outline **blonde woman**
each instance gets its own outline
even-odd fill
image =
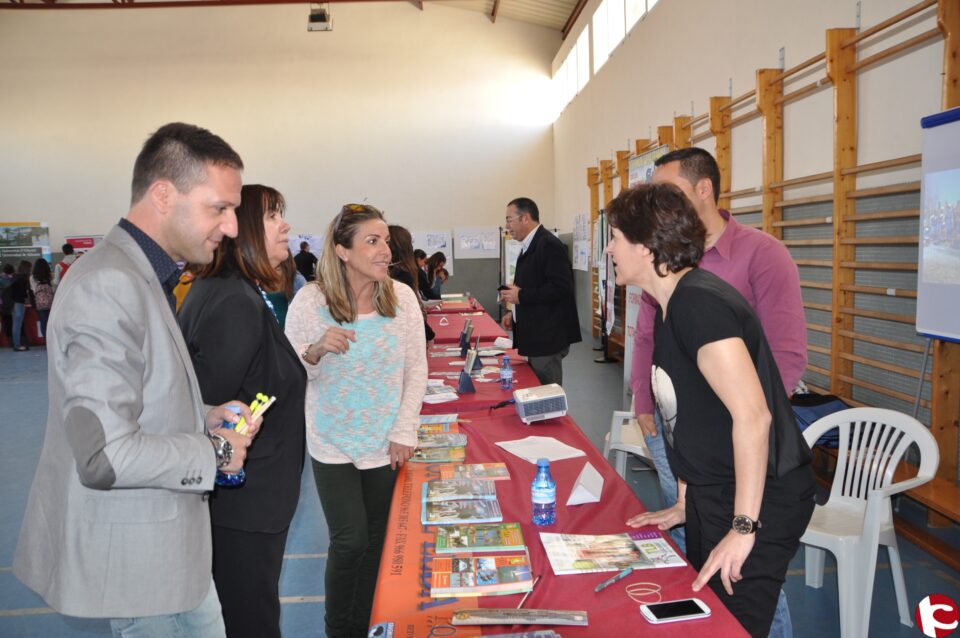
[[[325,625],[328,638],[366,636],[397,468],[409,459],[416,445],[419,413],[426,386],[427,370],[423,320],[418,301],[410,286],[394,286],[388,271],[391,261],[389,230],[381,212],[371,206],[351,204],[344,207],[329,226],[316,280],[304,287],[294,299],[288,311],[286,333],[309,373],[306,398],[307,446],[311,456],[315,481],[331,538],[325,576],[326,606]]]

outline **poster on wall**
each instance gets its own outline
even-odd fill
[[[504,281],[507,283],[513,283],[516,269],[516,264],[522,248],[522,243],[518,241],[508,238],[504,238],[504,260],[503,265]]]
[[[454,241],[453,254],[456,259],[495,259],[500,257],[500,244],[499,240],[500,230],[496,228],[463,227],[454,229]]]
[[[574,216],[573,235],[573,268],[576,270],[585,271],[589,271],[590,251],[590,238],[589,215],[584,214]]]
[[[638,319],[643,291],[638,286],[628,286],[626,290],[624,349],[624,387],[629,388],[634,342],[636,334],[636,324]],[[630,159],[628,165],[628,185],[632,187],[637,184],[650,182],[655,168],[655,161],[667,153],[670,147],[664,145]]]
[[[80,256],[86,253],[99,243],[103,239],[103,235],[87,235],[85,236],[68,236],[64,238],[64,242],[73,246],[75,255]]]
[[[32,262],[41,257],[49,262],[52,258],[50,247],[49,230],[47,223],[43,222],[0,222],[0,263],[5,264],[10,263],[16,267],[20,261],[25,260]]]
[[[414,249],[420,249],[424,251],[428,257],[437,252],[443,252],[447,260],[445,268],[451,276],[454,274],[454,265],[453,236],[450,230],[444,231],[411,231]]]

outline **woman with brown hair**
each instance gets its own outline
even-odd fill
[[[331,538],[325,576],[326,607],[325,624],[327,638],[366,637],[397,469],[411,456],[418,440],[419,412],[426,387],[427,369],[422,313],[414,291],[407,285],[394,285],[388,274],[391,261],[388,227],[380,211],[371,206],[352,204],[344,206],[328,228],[316,280],[306,285],[292,301],[288,314],[286,332],[306,367],[309,379],[306,399],[307,441],[320,500]]]
[[[638,285],[658,302],[651,378],[654,398],[664,420],[664,433],[669,464],[680,480],[676,504],[664,510],[639,514],[626,522],[633,527],[656,525],[662,530],[686,523],[687,558],[699,574],[692,586],[693,593],[708,585],[752,637],[767,637],[786,572],[813,511],[814,477],[811,467],[811,453],[798,428],[773,355],[755,311],[738,291],[715,275],[697,267],[704,251],[706,230],[686,194],[671,183],[643,184],[624,191],[608,204],[607,213],[612,235],[606,251],[614,260],[617,285]]]
[[[407,285],[413,290],[417,292],[418,273],[423,274],[417,266],[410,232],[404,227],[396,225],[389,225],[391,257],[390,276],[394,280]],[[426,320],[426,316],[421,302],[421,310],[424,315],[424,327],[426,339],[428,345],[432,343],[435,337],[434,332]]]
[[[238,232],[236,239],[223,238],[210,264],[195,269],[195,280],[180,309],[178,317],[206,404],[222,404],[221,397],[232,397],[250,404],[259,392],[278,399],[265,415],[261,430],[247,452],[246,482],[240,487],[217,487],[211,499],[214,557],[213,573],[228,636],[280,637],[279,579],[288,528],[298,501],[305,446],[303,403],[307,379],[297,353],[284,335],[268,291],[286,291],[291,283],[284,266],[290,256],[286,238],[290,227],[284,219],[284,197],[273,188],[258,185],[243,185],[241,205],[236,209]]]
[[[426,262],[426,271],[429,287],[430,294],[429,299],[441,299],[441,293],[442,281],[439,276],[440,270],[444,269],[446,262],[446,258],[444,252],[438,251],[429,257]]]

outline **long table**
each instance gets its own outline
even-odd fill
[[[466,320],[470,319],[474,327],[474,339],[479,335],[481,342],[488,343],[499,337],[507,337],[506,333],[492,317],[484,311],[474,313],[446,313],[428,314],[427,319],[430,326],[436,334],[434,342],[438,344],[453,344],[457,343]]]
[[[477,410],[485,410],[503,401],[511,398],[513,392],[501,389],[499,382],[499,370],[480,375],[475,375],[472,382],[477,392],[461,394],[457,401],[437,404],[424,403],[421,410],[422,414],[439,414],[453,412],[471,412]],[[434,356],[446,352],[446,347],[433,347],[428,352],[428,372],[431,379],[441,379],[449,386],[456,387],[458,383],[456,376],[463,367],[463,359],[456,357]],[[516,350],[510,350],[506,352],[510,357],[514,373],[515,388],[532,387],[540,384],[525,359],[518,356]],[[500,411],[513,411],[513,406],[507,406]],[[499,363],[500,357],[496,357]]]
[[[426,311],[430,314],[456,314],[463,313],[480,312],[484,311],[483,306],[475,299],[472,298],[468,300],[458,300],[442,301],[437,305],[429,305]]]
[[[490,414],[486,403],[478,406],[477,395],[461,395],[459,401],[424,407],[424,413],[460,413],[460,431],[468,435],[467,463],[505,462],[512,480],[497,482],[498,499],[506,522],[520,521],[535,576],[542,576],[523,606],[529,608],[587,610],[590,619],[587,627],[552,627],[564,636],[605,637],[636,635],[663,636],[676,635],[678,631],[699,635],[740,637],[748,635],[708,587],[695,594],[713,610],[709,618],[679,624],[651,625],[642,620],[637,604],[626,597],[624,586],[644,581],[661,585],[663,601],[694,596],[690,588],[697,574],[690,566],[639,571],[597,594],[593,587],[612,573],[554,576],[538,536],[540,531],[588,534],[622,533],[629,530],[624,521],[645,509],[632,492],[569,416],[530,426],[523,425],[511,406]],[[517,607],[521,595],[447,599],[430,598],[430,583],[435,527],[420,525],[420,495],[423,482],[439,477],[438,465],[406,463],[400,472],[394,494],[370,626],[388,622],[394,623],[394,636],[425,638],[435,625],[448,624],[455,609]],[[557,524],[543,528],[531,524],[530,486],[536,470],[534,465],[499,448],[494,442],[524,438],[530,435],[551,436],[584,451],[587,456],[551,463],[551,471],[557,483]],[[601,503],[565,506],[577,476],[588,460],[605,478]],[[463,626],[456,629],[457,638],[547,628],[543,626],[499,626]],[[537,384],[530,368],[521,364],[515,367],[518,387]],[[489,386],[489,398],[494,402],[510,396],[496,384],[478,384],[478,388]],[[438,362],[431,361],[430,369],[442,369]]]

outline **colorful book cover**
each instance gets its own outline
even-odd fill
[[[455,500],[426,503],[422,503],[422,511],[421,522],[425,525],[448,525],[470,523],[493,523],[502,521],[502,513],[497,500]]]
[[[435,557],[432,564],[431,597],[436,598],[514,594],[532,590],[533,579],[529,556],[526,552],[519,554],[496,556],[455,555],[447,557]]]
[[[459,432],[459,424],[455,422],[429,423],[424,423],[419,426],[418,432],[418,436],[442,434],[455,434]]]
[[[422,449],[431,448],[453,447],[464,446],[467,444],[467,435],[458,433],[448,433],[444,434],[422,434],[418,435],[418,443],[417,447]]]
[[[455,525],[438,527],[436,531],[434,551],[438,554],[465,552],[518,551],[525,549],[520,523],[511,523],[464,525]]]
[[[540,537],[552,568],[556,575],[620,571],[630,566],[639,569],[679,566],[687,564],[669,545],[658,532],[653,532],[654,537],[649,537],[650,532],[634,532],[642,537],[634,540],[631,533],[607,535],[577,535],[540,532]]]
[[[413,456],[409,459],[411,462],[424,463],[445,463],[462,462],[465,458],[465,449],[462,447],[424,448],[419,448],[415,450]]]
[[[478,464],[466,464],[445,466],[440,468],[440,475],[442,479],[460,479],[483,480],[510,480],[510,475],[505,463],[480,463]]]
[[[425,481],[422,488],[423,494],[422,502],[434,502],[467,499],[477,499],[496,500],[496,487],[491,481],[469,480],[439,480]]]

